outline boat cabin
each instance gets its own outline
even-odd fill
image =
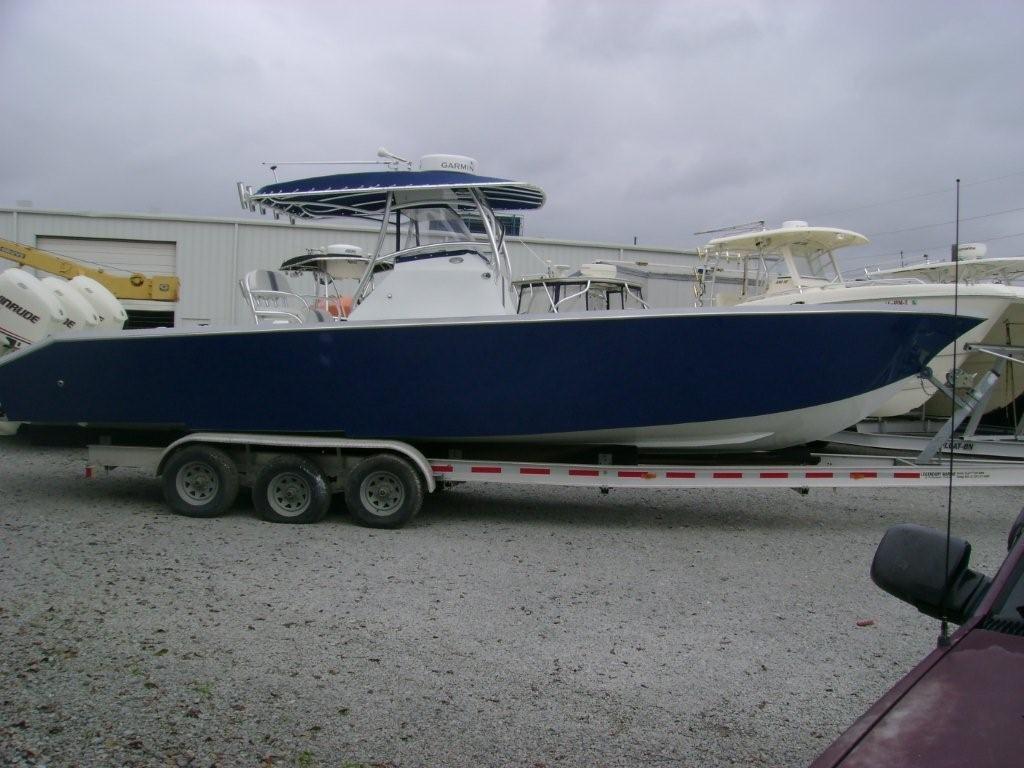
[[[713,239],[700,252],[708,274],[723,266],[742,271],[742,281],[740,291],[731,297],[731,303],[738,303],[757,297],[778,293],[801,292],[808,289],[842,284],[843,280],[834,252],[840,248],[868,243],[867,238],[855,232],[827,227],[810,227],[805,221],[786,221],[781,228],[732,235]]]

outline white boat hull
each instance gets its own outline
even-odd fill
[[[1008,290],[1014,291],[1018,297],[992,325],[981,344],[1024,346],[1024,289],[1006,286]],[[986,406],[986,412],[1006,407],[1024,393],[1024,370],[1019,365],[1008,363]],[[957,365],[975,383],[991,369],[996,360],[992,355],[975,351],[958,360]],[[925,404],[925,413],[930,416],[947,417],[951,414],[951,400],[941,392],[933,395]]]
[[[777,450],[821,440],[822,436],[837,432],[868,417],[873,411],[892,398],[901,387],[901,381],[854,397],[813,407],[759,416],[756,420],[756,431],[751,431],[752,419],[743,418],[642,428],[520,436],[504,436],[497,439],[501,442],[538,442],[586,445],[618,444],[635,446],[642,450],[669,450],[693,452],[739,452]]]

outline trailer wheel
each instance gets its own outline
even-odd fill
[[[170,457],[163,470],[162,481],[165,500],[172,510],[181,515],[199,518],[208,518],[222,514],[230,508],[236,499],[239,488],[238,471],[230,457],[220,449],[209,446],[193,445],[180,450]]]
[[[355,467],[348,477],[345,487],[345,502],[353,517],[364,525],[377,528],[398,528],[412,519],[422,506],[424,494],[423,484],[419,474],[408,462],[389,454],[378,454],[366,458]]]
[[[316,463],[304,457],[283,455],[273,459],[258,473],[253,486],[253,503],[265,521],[282,523],[314,523],[323,519],[329,508],[331,499],[326,478]]]

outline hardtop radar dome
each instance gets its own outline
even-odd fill
[[[971,260],[984,259],[987,255],[987,245],[983,243],[968,243],[962,244],[957,247],[958,260]]]
[[[450,171],[473,174],[477,173],[477,160],[466,156],[450,154],[429,154],[421,157],[419,165],[420,171]]]

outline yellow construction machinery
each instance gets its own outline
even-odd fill
[[[14,262],[19,266],[25,266],[68,279],[81,275],[92,278],[106,287],[119,299],[165,301],[172,302],[178,300],[180,283],[176,276],[163,275],[149,276],[140,273],[122,274],[112,273],[100,267],[82,264],[57,254],[0,238],[0,258]]]

